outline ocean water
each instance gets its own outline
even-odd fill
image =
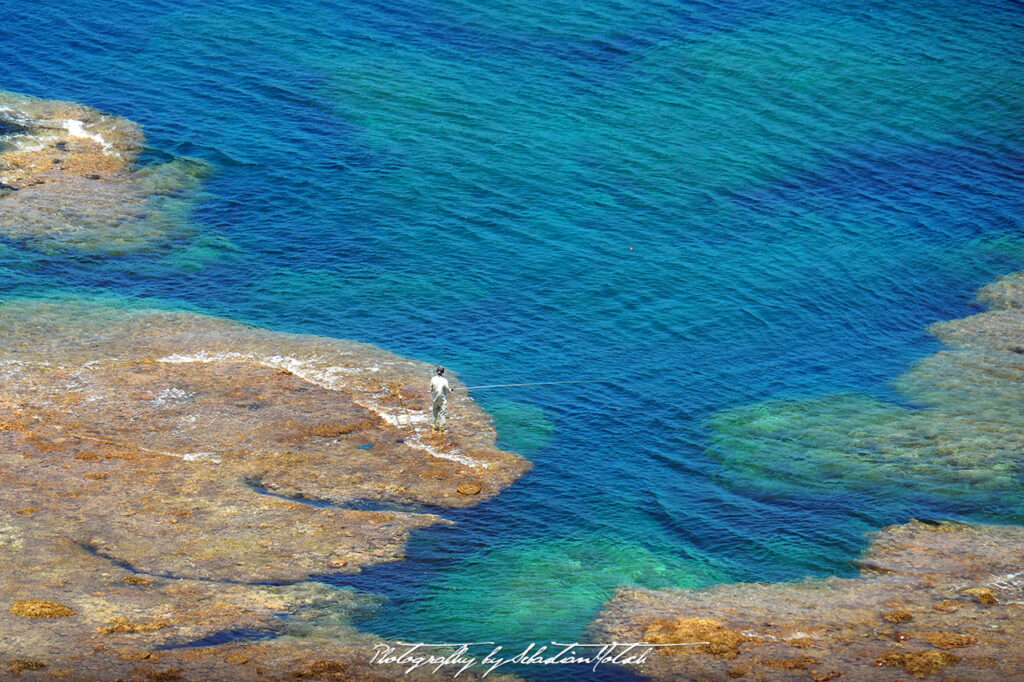
[[[31,243],[0,241],[2,296],[120,296],[214,314],[279,330],[352,338],[452,368],[466,385],[601,378],[602,383],[481,391],[475,397],[493,416],[503,445],[532,459],[534,470],[492,502],[453,515],[459,526],[416,533],[407,560],[336,581],[380,594],[385,601],[361,629],[416,641],[495,641],[507,645],[578,638],[618,584],[695,587],[717,582],[850,574],[865,532],[915,517],[1022,523],[1021,470],[1008,488],[948,491],[895,477],[871,486],[775,486],[770,465],[739,473],[723,463],[713,426],[735,411],[841,394],[916,410],[893,380],[939,347],[926,326],[979,311],[972,292],[999,275],[1024,268],[1024,8],[1015,0],[867,2],[561,0],[333,2],[66,1],[16,2],[0,8],[0,89],[81,102],[140,122],[148,137],[147,163],[193,158],[210,168],[185,236],[124,256],[34,248]]]

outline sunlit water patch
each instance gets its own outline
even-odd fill
[[[565,623],[591,620],[596,614],[595,607],[610,598],[618,586],[625,583],[658,586],[700,587],[727,579],[727,574],[701,562],[674,557],[661,557],[644,547],[611,538],[591,537],[554,539],[513,545],[492,551],[463,556],[458,569],[422,591],[418,608],[432,610],[444,603],[445,616],[436,621],[430,636],[442,638],[451,632],[474,639],[488,639],[496,631],[510,634],[509,642],[557,640],[566,636]],[[386,629],[391,636],[398,636],[409,625],[385,616],[373,629]],[[470,628],[463,620],[463,614],[474,611],[480,616]]]

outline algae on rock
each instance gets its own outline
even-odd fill
[[[798,492],[810,489],[869,491],[897,487],[915,489],[936,497],[1013,503],[1021,499],[1024,462],[1024,363],[1024,313],[1019,304],[1024,298],[1024,278],[1018,273],[982,290],[981,297],[998,309],[959,320],[934,324],[930,330],[951,347],[918,362],[893,385],[917,407],[906,407],[851,394],[830,395],[798,400],[776,400],[726,410],[710,418],[712,454],[723,462],[730,474],[726,480],[737,485]]]
[[[107,115],[77,103],[39,99],[0,90],[0,233],[46,252],[71,250],[110,254],[137,251],[173,237],[180,237],[192,233],[189,217],[201,179],[209,172],[206,163],[181,158],[164,164],[139,167],[137,163],[145,139],[139,126],[125,118]]]
[[[444,439],[430,434],[426,416],[400,422],[401,402],[427,405],[430,367],[357,342],[272,332],[193,313],[161,311],[86,300],[14,300],[0,305],[0,518],[6,560],[0,566],[0,626],[10,658],[45,662],[51,675],[71,666],[82,679],[110,679],[179,670],[183,679],[223,680],[286,676],[309,669],[309,660],[335,660],[353,675],[400,677],[402,670],[368,669],[367,656],[379,639],[351,628],[352,616],[373,607],[373,600],[310,579],[401,559],[410,530],[447,521],[438,512],[446,507],[469,507],[494,496],[530,468],[525,459],[497,448],[488,416],[467,397],[456,394],[450,409],[458,414]],[[201,647],[194,644],[235,637],[244,641]]]
[[[661,680],[735,677],[741,671],[755,679],[777,679],[781,669],[806,670],[812,677],[883,681],[894,679],[887,667],[896,666],[918,677],[943,671],[965,680],[1011,680],[1024,665],[1024,610],[1020,606],[1024,591],[1018,561],[1024,550],[1024,527],[911,522],[871,534],[871,543],[860,560],[861,577],[848,579],[827,578],[785,583],[726,584],[698,590],[621,588],[592,625],[591,635],[601,641],[644,641],[654,644],[696,644],[659,649],[639,673]],[[976,598],[978,593],[991,595],[991,602]]]

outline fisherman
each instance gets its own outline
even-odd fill
[[[430,384],[430,389],[432,401],[433,431],[445,431],[447,411],[448,396],[452,391],[447,379],[443,376],[445,371],[445,367],[437,366],[436,373],[432,378]]]

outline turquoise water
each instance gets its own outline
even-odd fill
[[[414,535],[407,562],[376,568],[350,583],[388,597],[362,629],[417,640],[525,642],[577,638],[617,585],[678,586],[849,573],[866,531],[915,516],[1022,522],[1024,503],[982,492],[953,496],[893,478],[870,487],[789,489],[743,481],[713,456],[713,415],[769,400],[847,393],[903,404],[889,382],[940,346],[924,331],[928,324],[977,312],[972,291],[1001,274],[1024,268],[1024,15],[1018,2],[637,2],[365,2],[68,2],[20,2],[1,11],[0,88],[80,102],[136,120],[147,130],[150,162],[188,156],[211,165],[189,238],[124,256],[39,252],[30,244],[3,242],[0,283],[5,295],[95,295],[139,297],[283,330],[357,339],[453,368],[466,384],[602,378],[610,382],[479,393],[477,399],[494,414],[502,443],[536,462],[530,474],[491,503],[454,515],[460,526]]]

